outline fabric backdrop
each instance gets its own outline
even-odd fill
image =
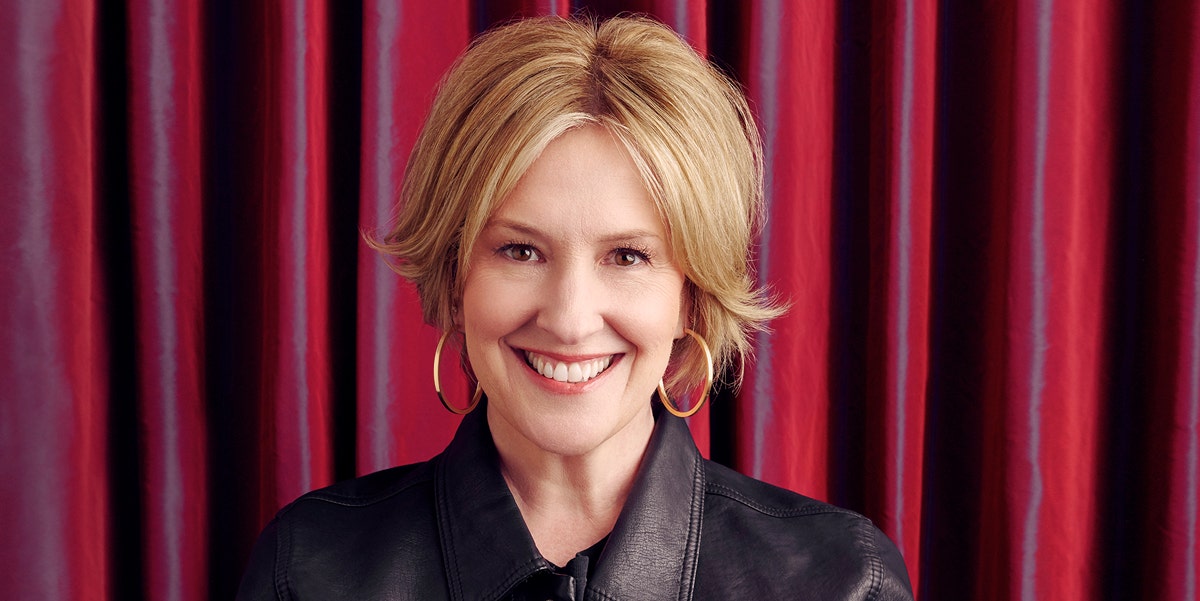
[[[459,420],[440,408],[429,380],[437,332],[421,322],[414,292],[362,243],[362,234],[388,225],[407,154],[441,75],[477,32],[518,15],[640,11],[656,15],[743,83],[766,133],[769,215],[755,258],[759,277],[793,308],[756,342],[741,391],[724,390],[690,422],[705,453],[746,473],[866,513],[897,541],[922,599],[1197,599],[1200,425],[1200,11],[1189,1],[1019,0],[1010,2],[713,0],[426,2],[422,0],[6,0],[0,15],[0,525],[0,597],[7,599],[230,599],[257,531],[278,508],[305,491],[358,474],[427,458],[444,447]]]

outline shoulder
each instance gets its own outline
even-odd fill
[[[714,598],[768,598],[801,590],[815,599],[912,599],[906,569],[896,547],[870,520],[859,514],[748,477],[706,460],[706,492],[699,578],[721,589]]]
[[[440,556],[429,551],[438,548],[432,461],[393,468],[345,481],[305,494],[280,510],[264,530],[255,546],[239,592],[239,599],[274,599],[276,591],[303,591],[315,594],[317,598],[343,598],[333,591],[354,591],[377,580],[377,575],[390,573],[388,565],[440,566]],[[421,573],[436,586],[442,586],[440,569],[428,569]],[[403,584],[424,586],[418,579],[410,578]]]
[[[708,499],[718,502],[732,503],[763,514],[778,517],[795,517],[805,515],[837,514],[856,518],[867,519],[854,512],[825,503],[744,475],[722,465],[705,460],[705,486]]]
[[[794,547],[792,538],[802,539],[805,545],[819,544],[820,548],[858,555],[870,554],[874,536],[863,536],[877,530],[870,520],[859,514],[749,477],[707,460],[705,477],[705,528],[736,530],[741,533],[743,541],[757,541],[771,551],[773,546]]]
[[[381,536],[399,534],[395,530],[434,529],[435,510],[433,475],[436,460],[391,468],[344,481],[307,493],[280,510],[275,519],[279,528],[294,539],[329,545],[360,544],[366,539],[377,539]]]
[[[433,473],[432,461],[412,464],[390,468],[347,480],[307,493],[282,510],[281,514],[287,512],[296,506],[308,503],[327,504],[348,507],[366,507],[408,494],[420,493],[422,489],[432,485]]]

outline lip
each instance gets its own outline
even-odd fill
[[[560,394],[577,394],[586,393],[606,381],[606,377],[623,358],[625,353],[606,353],[583,355],[567,355],[556,353],[510,346],[513,357],[527,377],[536,385],[551,393]],[[588,380],[580,382],[561,382],[544,376],[534,370],[526,361],[526,351],[566,363],[573,363],[598,359],[612,356],[612,361],[604,371]]]
[[[530,348],[510,347],[522,356],[526,352],[534,353],[545,357],[566,363],[580,362],[598,359],[612,356],[614,359],[622,353],[600,353],[584,355],[567,355]]]

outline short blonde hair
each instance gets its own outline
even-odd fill
[[[750,349],[750,333],[781,312],[755,283],[749,270],[752,239],[762,211],[762,154],[760,136],[745,99],[737,85],[702,58],[670,29],[645,17],[622,17],[601,21],[547,17],[514,22],[480,35],[446,75],[408,161],[394,229],[373,247],[395,258],[393,268],[417,286],[426,322],[444,330],[453,328],[456,300],[460,299],[470,250],[487,221],[548,143],[572,128],[594,123],[606,128],[627,147],[664,222],[676,260],[686,278],[691,309],[687,325],[708,340],[718,374]],[[672,395],[703,382],[706,367],[703,355],[690,336],[676,342],[666,380]]]

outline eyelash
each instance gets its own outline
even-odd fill
[[[517,241],[511,241],[502,245],[496,249],[496,254],[502,254],[513,260],[518,260],[510,254],[512,251],[520,249],[528,249],[540,258],[540,254],[532,243]]]
[[[625,246],[617,248],[612,251],[612,254],[622,254],[627,253],[635,255],[640,261],[648,264],[652,262],[651,260],[652,256],[648,248],[641,247]]]
[[[510,253],[516,250],[528,249],[540,260],[541,254],[533,243],[518,241],[510,241],[497,248],[495,252],[498,254],[502,254],[513,260],[519,260]],[[620,246],[610,251],[610,255],[615,255],[628,253],[636,256],[639,262],[652,263],[652,254],[648,248],[637,246]]]

